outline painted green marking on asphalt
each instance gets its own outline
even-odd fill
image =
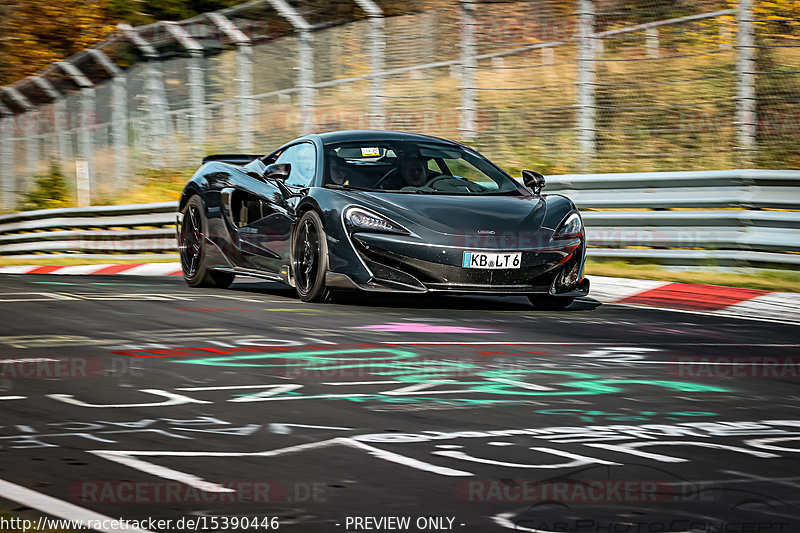
[[[382,347],[371,348],[320,350],[293,352],[274,352],[174,360],[172,363],[217,366],[283,368],[290,374],[295,369],[300,377],[305,373],[341,372],[345,370],[370,370],[369,375],[387,377],[396,382],[400,388],[415,385],[439,385],[458,390],[447,394],[511,396],[515,399],[482,399],[451,397],[446,399],[426,397],[423,391],[410,392],[407,396],[394,391],[390,394],[375,393],[329,398],[325,395],[303,396],[296,392],[278,394],[270,398],[289,397],[300,399],[326,398],[360,402],[372,400],[388,403],[417,403],[423,401],[442,403],[469,400],[470,405],[523,402],[526,397],[548,397],[609,394],[625,392],[623,385],[645,385],[683,392],[731,392],[725,388],[683,381],[627,379],[605,379],[591,373],[543,369],[517,369],[483,370],[470,362],[446,361],[426,361],[413,351]],[[536,390],[525,385],[524,376],[542,374],[568,380],[547,383],[548,389],[558,387],[562,390]],[[467,372],[471,375],[469,380],[452,379]],[[256,397],[257,393],[238,395],[242,397]]]

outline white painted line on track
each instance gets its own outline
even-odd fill
[[[25,399],[28,397],[22,396],[0,396],[0,400],[16,400]]]
[[[0,496],[29,507],[66,520],[89,522],[95,523],[104,521],[110,523],[118,520],[52,497],[13,483],[0,479]],[[130,528],[124,530],[131,533],[154,533],[149,530]],[[114,529],[110,528],[97,528],[95,531],[108,532],[118,532],[118,528]]]

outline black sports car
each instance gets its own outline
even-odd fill
[[[291,141],[267,155],[223,155],[207,157],[183,190],[179,205],[178,238],[184,278],[190,286],[228,287],[237,273],[279,281],[292,285],[303,301],[324,301],[331,291],[351,289],[370,291],[488,293],[498,295],[526,294],[536,308],[565,308],[577,296],[587,295],[590,283],[583,277],[585,238],[581,217],[575,205],[563,195],[540,195],[545,179],[537,172],[523,171],[524,187],[474,149],[453,141],[411,133],[383,131],[341,131],[310,135]]]

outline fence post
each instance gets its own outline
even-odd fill
[[[738,147],[741,152],[742,166],[748,166],[753,164],[753,153],[756,148],[756,130],[757,126],[756,99],[754,80],[755,63],[754,56],[755,45],[752,6],[752,0],[739,0],[739,7],[737,17],[737,64],[736,68],[737,80],[736,125],[738,141]]]
[[[580,0],[579,36],[578,83],[578,133],[579,155],[579,168],[581,172],[589,172],[596,149],[595,84],[595,62],[594,25],[595,11],[594,0]]]
[[[205,152],[205,85],[203,64],[204,58],[204,49],[195,39],[191,38],[185,30],[178,24],[174,22],[163,22],[168,32],[189,54],[187,69],[187,83],[189,91],[191,142],[193,151],[201,154]]]
[[[27,131],[27,124],[29,117],[29,113],[33,112],[35,108],[31,102],[14,87],[6,87],[4,91],[17,105],[24,109],[25,113],[17,116],[17,126],[16,131],[18,135],[17,141],[21,138],[23,133],[25,133],[25,149],[30,151],[30,138]],[[25,173],[29,173],[31,169],[30,164],[30,159],[29,155],[27,161],[28,167]],[[21,186],[18,179],[15,184],[16,188],[25,188],[24,183]]]
[[[238,145],[241,151],[247,153],[253,151],[253,118],[252,81],[252,44],[250,38],[221,13],[207,13],[206,15],[216,27],[236,44],[236,56],[239,106],[239,116],[240,120],[238,129],[239,133]]]
[[[111,86],[111,126],[114,166],[114,182],[119,191],[128,183],[128,142],[127,119],[127,80],[122,70],[102,51],[95,49],[88,50],[99,65],[103,67],[112,77]]]
[[[476,135],[476,110],[475,81],[474,77],[477,64],[476,57],[474,27],[474,17],[475,5],[472,0],[461,0],[460,4],[461,8],[460,22],[461,30],[461,83],[460,88],[461,94],[460,129],[462,140],[469,142],[474,140]]]
[[[298,33],[297,49],[298,55],[298,76],[297,85],[300,92],[300,133],[304,135],[310,133],[314,120],[314,90],[313,86],[314,80],[314,71],[311,26],[299,15],[295,9],[284,0],[267,0],[280,15],[287,20]]]
[[[40,171],[40,158],[41,150],[40,141],[38,137],[39,129],[39,110],[35,108],[25,113],[26,135],[25,145],[27,173],[29,177],[29,188]]]
[[[63,129],[59,120],[58,114],[65,104],[62,96],[47,79],[37,75],[29,76],[36,86],[51,99],[51,106],[50,108],[52,120],[51,124],[53,132],[49,137],[55,137],[57,146],[55,150],[48,150],[45,142],[43,141],[43,153],[45,158],[51,161],[55,159],[61,168],[63,165],[64,157],[62,157],[61,146],[61,132]]]
[[[13,139],[14,133],[14,116],[4,105],[0,103],[0,191],[3,208],[7,211],[12,210],[16,202],[15,195],[14,143]]]
[[[648,28],[646,31],[646,46],[647,50],[648,58],[658,58],[660,54],[659,31],[657,28]]]
[[[382,73],[385,68],[385,24],[383,10],[372,0],[355,0],[362,10],[367,13],[369,26],[369,52],[371,59],[371,76],[370,99],[369,124],[372,129],[385,129],[385,123],[383,100],[384,82]]]
[[[130,24],[120,23],[117,27],[124,37],[136,46],[145,58],[146,64],[146,102],[148,117],[146,128],[148,139],[148,148],[151,152],[151,164],[155,167],[163,167],[163,161],[161,143],[163,138],[166,134],[166,125],[165,120],[166,104],[164,97],[163,81],[161,75],[161,71],[157,64],[159,57],[154,47],[137,33]]]
[[[71,63],[63,61],[56,63],[73,81],[80,89],[80,96],[81,110],[78,133],[78,157],[83,163],[75,167],[84,169],[88,177],[88,194],[82,198],[79,185],[78,192],[79,206],[82,200],[90,204],[95,173],[91,127],[94,121],[96,113],[95,102],[95,90],[90,80],[76,67]]]

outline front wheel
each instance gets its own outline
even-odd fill
[[[325,284],[325,277],[328,270],[328,252],[326,235],[319,215],[314,211],[308,211],[300,219],[296,228],[292,245],[292,266],[297,294],[302,301],[309,302],[317,302],[326,300],[330,294]]]
[[[230,273],[212,271],[206,267],[205,240],[208,224],[203,214],[203,206],[199,196],[195,195],[190,198],[182,212],[183,216],[179,232],[179,242],[180,260],[184,279],[190,287],[208,287],[227,288],[233,282],[235,275]]]
[[[574,301],[575,297],[562,297],[543,294],[537,294],[535,295],[528,295],[528,298],[533,307],[539,310],[562,310],[569,306]]]

